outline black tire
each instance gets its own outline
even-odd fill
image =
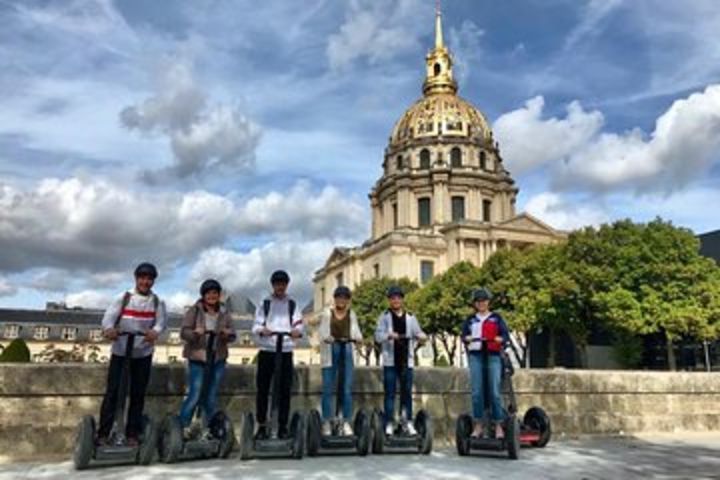
[[[521,445],[520,444],[520,425],[517,416],[511,415],[506,422],[505,437],[509,458],[516,461],[519,457]]]
[[[156,423],[151,418],[146,415],[143,415],[142,422],[142,432],[141,434],[137,457],[137,463],[141,465],[148,465],[152,463],[156,456],[158,449],[158,429]]]
[[[538,441],[531,442],[531,447],[541,448],[545,447],[551,439],[552,431],[550,418],[542,408],[537,406],[534,406],[527,410],[523,418],[523,424],[529,429],[536,431],[540,434]]]
[[[218,457],[224,459],[228,458],[234,448],[236,441],[233,424],[230,418],[222,411],[218,411],[213,416],[209,424],[210,431],[214,438],[218,439],[220,443],[218,451]]]
[[[307,434],[306,447],[308,456],[313,457],[317,455],[319,451],[321,438],[321,420],[320,413],[314,409],[309,412],[307,419]]]
[[[456,424],[455,441],[458,455],[463,456],[467,456],[470,452],[470,436],[472,432],[473,424],[471,416],[467,414],[463,414],[458,417]]]
[[[416,430],[420,439],[418,449],[419,453],[426,455],[430,454],[432,450],[434,430],[433,429],[432,419],[426,410],[420,410],[416,416],[414,422]]]
[[[375,410],[372,415],[371,425],[372,435],[372,454],[382,454],[384,449],[385,435],[383,425],[383,414],[380,410]]]
[[[365,456],[369,453],[372,434],[371,431],[371,421],[367,411],[361,408],[356,414],[354,422],[354,433],[357,439],[356,449],[359,456]]]
[[[74,465],[77,470],[83,470],[88,467],[94,455],[95,449],[95,444],[96,430],[94,418],[90,415],[85,415],[78,424],[74,450],[73,453],[73,459]]]
[[[242,419],[242,423],[240,435],[239,456],[240,460],[247,460],[251,459],[254,448],[254,435],[255,423],[253,413],[244,413]]]
[[[299,412],[295,412],[291,418],[290,427],[290,434],[293,439],[292,452],[292,458],[301,460],[304,454],[306,432],[304,415]]]
[[[173,415],[169,415],[164,419],[159,437],[158,449],[160,461],[167,463],[173,463],[177,461],[182,450],[183,445],[182,432],[182,427],[178,418]]]

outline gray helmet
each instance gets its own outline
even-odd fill
[[[152,264],[147,262],[143,262],[137,266],[134,272],[134,276],[136,277],[146,276],[150,276],[153,280],[157,278],[158,274],[156,267]]]
[[[481,289],[474,290],[472,296],[472,302],[483,301],[483,300],[490,301],[493,297],[491,292],[486,288],[479,288]]]
[[[346,286],[339,286],[334,290],[333,297],[333,298],[342,297],[349,299],[351,298],[352,294],[351,295],[351,290]]]
[[[403,297],[403,299],[405,295],[403,290],[400,286],[394,285],[390,287],[389,287],[386,294],[388,299],[389,298],[396,296]]]
[[[222,290],[221,284],[217,280],[211,279],[207,279],[201,284],[200,291],[200,295],[203,296],[208,292],[214,290],[220,293]]]
[[[290,283],[290,279],[289,275],[286,271],[282,270],[278,270],[274,272],[273,272],[271,276],[270,281],[271,284],[282,283],[286,283],[286,284]]]

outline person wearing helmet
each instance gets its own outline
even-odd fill
[[[203,413],[204,426],[207,426],[209,420],[216,412],[218,390],[224,375],[228,351],[228,344],[236,339],[236,333],[230,313],[221,299],[222,287],[218,280],[208,279],[200,285],[200,298],[185,314],[182,324],[180,335],[184,342],[183,357],[188,360],[188,373],[187,382],[189,389],[180,411],[179,418],[186,440],[195,434],[189,429],[192,419],[192,415],[199,401],[203,403],[199,406]],[[208,371],[210,376],[204,398],[200,398],[206,368],[208,341],[206,334],[211,332],[215,333],[215,357],[214,364],[209,366]]]
[[[461,333],[463,341],[466,347],[470,374],[472,408],[474,421],[472,436],[479,439],[484,433],[483,421],[486,397],[490,402],[491,418],[495,425],[495,438],[504,438],[504,433],[502,425],[506,415],[502,405],[501,394],[501,385],[502,365],[501,352],[509,340],[509,331],[505,322],[499,314],[490,310],[491,293],[486,287],[473,291],[472,302],[475,313],[465,320],[462,326]],[[488,376],[487,381],[488,391],[484,391],[484,387],[485,358],[488,363],[487,368]],[[481,351],[486,348],[486,352]]]
[[[137,446],[142,427],[142,418],[144,406],[144,398],[150,375],[154,345],[160,334],[165,330],[167,319],[165,303],[151,290],[158,275],[156,267],[150,263],[140,263],[134,271],[135,287],[117,297],[105,311],[102,321],[102,326],[104,337],[113,342],[108,372],[106,389],[101,407],[97,439],[98,446],[106,443],[113,425],[126,350],[127,337],[120,334],[124,332],[144,332],[144,335],[135,338],[130,366],[130,396],[127,425],[125,434],[128,446]]]
[[[341,345],[337,340],[362,342],[362,335],[355,312],[350,308],[351,292],[347,286],[338,286],[333,293],[334,303],[330,308],[324,309],[320,315],[319,333],[323,343],[320,348],[322,369],[322,414],[323,420],[322,433],[325,437],[331,435],[332,428],[331,421],[334,416],[332,405],[333,390],[336,385],[336,375],[344,375],[343,392],[334,392],[339,395],[342,408],[342,431],[344,435],[353,435],[353,429],[350,423],[353,411],[352,396],[354,349],[351,343]],[[340,355],[344,353],[344,371],[339,373]]]
[[[404,380],[405,384],[401,386],[402,398],[400,399],[401,409],[405,417],[399,420],[406,422],[405,427],[408,433],[412,435],[416,433],[412,420],[412,393],[414,358],[415,345],[421,345],[427,340],[427,336],[422,330],[416,317],[404,309],[404,291],[398,286],[391,286],[387,292],[388,304],[389,308],[380,315],[375,332],[375,341],[382,345],[382,357],[384,389],[384,406],[386,435],[391,436],[394,431],[394,417],[395,397],[398,379]],[[400,341],[403,337],[406,341]]]
[[[293,371],[293,350],[296,342],[303,334],[304,329],[302,315],[297,307],[297,303],[287,294],[290,278],[287,272],[279,270],[272,273],[270,280],[273,294],[261,301],[256,311],[255,321],[252,330],[256,343],[260,349],[257,359],[256,384],[256,418],[258,425],[256,439],[267,439],[271,433],[267,425],[268,397],[274,374],[276,342],[273,332],[290,332],[283,340],[282,349],[281,377],[282,381],[278,395],[278,438],[287,438]]]

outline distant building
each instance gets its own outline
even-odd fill
[[[33,361],[42,361],[48,351],[52,349],[70,351],[75,347],[85,349],[86,357],[94,351],[100,361],[108,361],[110,343],[103,338],[101,324],[103,310],[94,309],[70,308],[61,303],[47,302],[45,310],[17,309],[0,308],[0,344],[5,346],[14,339],[22,337],[28,345]],[[245,297],[232,296],[231,309],[235,326],[238,332],[238,339],[230,347],[228,361],[233,364],[250,364],[257,353],[257,349],[252,341],[251,330],[255,313],[255,305]],[[183,343],[179,336],[183,315],[178,313],[169,313],[168,328],[158,341],[153,359],[157,363],[171,363],[183,361],[182,355]],[[305,339],[296,351],[295,362],[308,364],[319,363],[319,357]]]
[[[697,236],[701,243],[700,253],[705,256],[712,258],[720,265],[720,229]]]

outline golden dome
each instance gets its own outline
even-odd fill
[[[443,40],[440,10],[436,13],[435,46],[426,56],[426,78],[423,85],[423,97],[407,110],[394,127],[390,140],[390,148],[404,146],[409,142],[435,137],[463,137],[484,143],[492,141],[492,132],[484,115],[471,104],[457,95],[457,84],[453,77],[452,67],[453,63],[452,57]]]

